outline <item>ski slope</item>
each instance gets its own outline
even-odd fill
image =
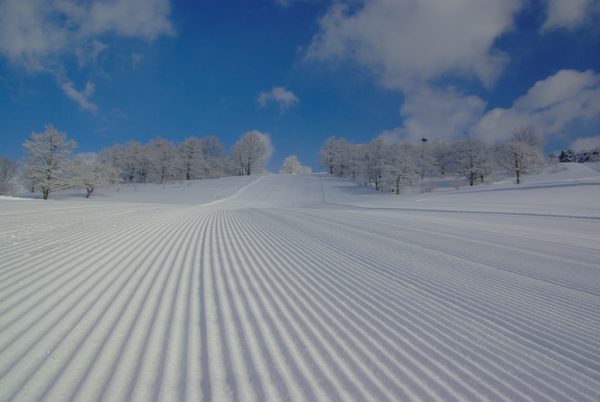
[[[95,199],[68,198],[50,201],[1,199],[0,207],[0,401],[229,401],[338,400],[342,401],[453,400],[549,400],[598,401],[600,389],[600,174],[591,170],[583,172],[571,171],[517,187],[511,183],[396,197],[368,192],[346,181],[326,176],[266,176],[233,185],[229,180],[199,183],[197,203],[159,195],[152,201],[152,190],[139,196],[106,193]]]

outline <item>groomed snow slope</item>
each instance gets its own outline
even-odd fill
[[[586,180],[581,187],[537,184],[545,189],[542,197],[533,189],[516,190],[510,184],[493,195],[499,203],[490,203],[473,189],[460,196],[468,203],[445,208],[443,195],[422,208],[418,199],[371,196],[336,178],[315,176],[262,176],[224,199],[209,204],[185,206],[69,200],[51,202],[0,200],[0,401],[62,401],[299,400],[388,401],[425,399],[452,400],[554,400],[597,401],[600,394],[600,178]],[[576,194],[580,190],[595,197],[563,207],[547,195]],[[577,213],[577,203],[583,203],[584,213]],[[510,200],[516,191],[520,198],[511,204]]]

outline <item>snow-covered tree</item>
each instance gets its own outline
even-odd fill
[[[396,195],[400,194],[401,188],[414,183],[419,179],[419,166],[416,162],[414,148],[406,144],[393,143],[389,145],[386,149],[384,172],[384,180],[387,186],[393,190]]]
[[[362,178],[365,184],[374,184],[376,190],[383,190],[382,181],[385,164],[385,145],[382,139],[378,138],[363,146],[362,150],[361,165],[360,169]]]
[[[326,140],[320,150],[319,157],[319,166],[327,169],[330,175],[333,175],[336,162],[336,143],[337,139],[334,137],[330,137],[326,139]]]
[[[267,161],[271,155],[272,149],[270,139],[268,135],[255,130],[245,133],[234,145],[232,149],[232,161],[237,168],[240,175],[248,175],[260,173],[264,170]]]
[[[207,169],[206,170],[207,165],[203,155],[202,141],[197,137],[191,136],[181,143],[178,148],[181,161],[181,167],[184,180],[193,180],[202,178]]]
[[[226,155],[224,145],[217,137],[210,136],[200,138],[202,155],[205,162],[205,168],[204,177],[211,178],[216,178],[224,176],[226,173]]]
[[[166,181],[175,179],[180,166],[180,160],[176,149],[171,142],[160,138],[156,138],[148,143],[145,147],[145,152],[150,164],[151,175],[153,182],[162,184]]]
[[[482,183],[484,178],[493,172],[493,164],[490,149],[483,141],[475,139],[465,139],[457,142],[452,146],[453,161],[452,165],[456,173],[466,178],[471,186],[475,185],[479,179]]]
[[[576,158],[575,153],[573,150],[569,149],[565,150],[562,150],[558,158],[560,163],[563,163],[574,162]]]
[[[334,170],[339,176],[346,177],[350,175],[351,150],[352,146],[345,138],[341,138],[335,141],[335,161]]]
[[[119,163],[122,174],[125,181],[130,183],[137,182],[144,182],[148,173],[149,161],[144,151],[142,144],[136,141],[130,141],[122,146],[120,157],[122,158]]]
[[[291,174],[293,175],[298,174],[302,174],[311,173],[312,169],[307,166],[303,166],[296,155],[292,155],[285,158],[279,173],[284,174]]]
[[[73,160],[71,164],[71,184],[75,187],[82,187],[86,189],[86,198],[89,198],[92,193],[98,188],[102,186],[113,184],[120,182],[120,174],[118,170],[109,163],[101,162],[97,155],[93,153],[78,154]]]
[[[14,160],[4,157],[0,157],[0,195],[4,195],[11,194],[15,191],[15,182],[17,171],[17,164]]]
[[[121,173],[124,182],[130,182],[127,167],[121,166],[124,161],[124,153],[123,148],[125,147],[121,144],[116,144],[110,147],[102,149],[98,156],[97,156],[100,161],[104,163],[109,164],[115,169]]]
[[[44,200],[47,200],[50,193],[61,189],[68,188],[69,184],[69,160],[71,153],[76,146],[75,142],[67,139],[66,134],[57,130],[51,125],[46,125],[44,133],[33,133],[30,140],[25,141],[24,146],[26,153],[26,163],[24,167],[27,176],[33,180],[41,191]]]
[[[327,169],[329,173],[344,177],[350,176],[356,178],[360,166],[359,161],[360,157],[357,146],[350,143],[344,138],[328,137],[319,151],[319,166]]]
[[[534,127],[528,126],[518,127],[514,129],[511,137],[510,141],[515,142],[525,143],[529,145],[534,148],[541,150],[543,145],[542,139],[537,133]]]
[[[452,146],[451,145],[441,141],[437,141],[431,144],[433,149],[432,153],[434,158],[434,165],[439,173],[443,176],[452,170],[453,158]]]
[[[17,182],[23,186],[25,188],[32,193],[35,193],[38,188],[37,183],[37,181],[35,177],[30,176],[26,169],[24,167],[20,169],[19,170],[17,177]]]
[[[360,144],[349,144],[347,155],[348,176],[352,178],[353,180],[357,179],[360,175],[361,171],[360,172],[361,166],[361,157],[363,150],[364,145]]]
[[[516,176],[516,183],[521,184],[521,176],[525,173],[537,173],[544,167],[544,156],[542,150],[540,138],[532,127],[521,127],[514,130],[513,135],[509,141],[501,147],[499,154],[499,163]]]

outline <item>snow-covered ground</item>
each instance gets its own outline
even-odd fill
[[[560,173],[528,177],[522,186],[506,183],[395,196],[377,194],[340,179],[320,175],[222,179],[168,187],[121,188],[119,192],[104,191],[91,200],[66,195],[51,201],[0,199],[0,401],[47,401],[316,400],[551,400],[598,401],[600,389],[600,173],[580,164]]]

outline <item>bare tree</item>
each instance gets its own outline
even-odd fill
[[[234,145],[232,149],[232,159],[234,163],[238,168],[239,175],[250,175],[254,173],[259,173],[263,171],[266,163],[272,152],[272,149],[269,136],[257,131],[252,131],[244,134]]]
[[[544,165],[544,156],[541,147],[542,143],[534,128],[530,127],[519,127],[514,130],[511,139],[505,144],[500,149],[499,161],[501,165],[513,173],[516,177],[516,183],[521,184],[522,180],[521,176],[525,173],[535,173],[542,169]]]
[[[0,195],[14,194],[15,188],[15,181],[17,170],[17,164],[14,160],[4,157],[0,157]]]
[[[25,168],[26,174],[36,182],[42,193],[43,199],[47,200],[50,192],[51,192],[69,187],[69,158],[76,144],[73,140],[67,140],[66,134],[58,131],[51,125],[46,125],[44,133],[33,133],[30,140],[25,141],[23,145],[27,154]]]

